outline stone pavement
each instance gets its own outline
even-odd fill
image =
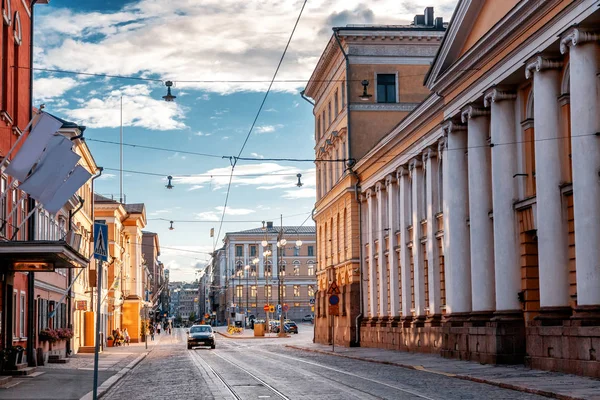
[[[286,347],[307,351],[396,366],[438,374],[471,381],[489,384],[505,388],[566,400],[600,400],[600,380],[573,375],[544,371],[528,369],[523,366],[506,366],[486,365],[475,362],[446,359],[439,356],[419,353],[411,353],[382,349],[358,347],[349,348],[345,347],[336,347],[333,353],[331,345],[311,344],[309,345],[287,345]]]
[[[15,377],[12,381],[19,384],[7,389],[0,389],[0,399],[15,399],[24,400],[28,399],[69,400],[78,400],[88,394],[90,399],[93,386],[94,354],[77,354],[69,358],[69,362],[65,364],[48,364],[38,367],[37,371],[43,373],[33,377]],[[136,343],[129,346],[105,348],[99,356],[99,386],[106,390],[143,358],[163,339],[157,336],[154,342],[149,342],[147,350],[144,343]]]

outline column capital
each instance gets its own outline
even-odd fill
[[[374,195],[373,190],[374,189],[370,188],[368,189],[367,189],[365,193],[365,198],[366,196],[367,201],[370,201],[372,196]]]
[[[490,114],[491,113],[487,110],[476,106],[471,104],[462,109],[461,114],[461,121],[464,123],[468,122],[469,119],[474,119],[481,116],[486,116]]]
[[[451,133],[460,132],[466,131],[467,128],[466,125],[456,123],[451,120],[447,121],[442,124],[442,130],[445,136],[447,136]]]
[[[557,69],[563,67],[563,62],[559,60],[552,59],[544,57],[545,56],[538,55],[529,60],[526,64],[525,69],[525,75],[526,79],[530,79],[533,75],[533,72],[539,72],[543,70],[553,69]]]
[[[409,175],[408,174],[408,167],[407,165],[403,165],[398,168],[396,172],[396,176],[398,180],[403,176]]]
[[[445,149],[446,151],[447,145],[447,139],[448,138],[444,137],[439,140],[437,145],[438,149],[438,153],[441,158],[443,153]]]
[[[378,197],[382,191],[385,191],[385,182],[381,181],[378,181],[375,185],[375,191],[377,195]]]
[[[437,153],[433,148],[429,147],[423,151],[422,157],[422,161],[424,165],[429,159],[433,159],[437,157]]]
[[[389,191],[389,186],[391,186],[396,180],[396,179],[393,174],[390,174],[386,176],[385,181],[385,185],[388,189]]]
[[[411,173],[417,168],[423,167],[422,166],[422,162],[416,157],[409,162],[409,167],[408,165],[409,170]]]
[[[576,46],[587,42],[596,41],[600,41],[600,34],[596,32],[592,31],[584,30],[580,28],[576,27],[572,27],[561,35],[560,44],[560,50],[561,54],[565,54],[568,50],[570,46]]]
[[[513,100],[517,98],[517,93],[509,89],[503,89],[495,87],[486,91],[484,95],[484,107],[490,107],[492,103],[501,101],[506,100]]]

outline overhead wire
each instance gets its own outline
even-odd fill
[[[298,25],[307,2],[307,0],[304,0],[298,16],[288,40],[279,61],[270,84],[264,95],[255,117],[237,156],[239,158],[242,154],[245,147],[260,115],[281,66],[295,32]],[[232,161],[232,167],[225,200],[221,220],[216,238],[216,242],[218,242],[222,228],[223,221],[225,216],[231,190],[231,185],[233,178],[233,174],[238,160],[236,159]]]
[[[212,174],[208,173],[200,174],[182,174],[168,173],[164,174],[144,171],[130,170],[123,169],[122,172],[144,175],[162,177],[166,177],[172,175],[175,180],[175,178],[198,177],[204,177],[208,178],[219,177],[229,177],[229,174]],[[292,173],[272,173],[250,174],[241,173],[233,176],[237,177],[252,177],[275,176],[296,176],[297,172]],[[104,170],[115,171],[122,171],[118,168],[103,167]]]

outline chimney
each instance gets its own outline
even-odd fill
[[[432,7],[426,7],[424,11],[424,25],[430,27],[434,26],[434,8]]]
[[[267,221],[267,227],[268,231],[269,229],[273,229],[273,222],[271,221]]]

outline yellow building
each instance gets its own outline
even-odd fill
[[[118,328],[122,330],[127,328],[132,342],[141,341],[141,335],[142,321],[140,316],[141,310],[145,303],[144,282],[147,276],[142,253],[142,230],[146,225],[145,208],[143,204],[123,204],[96,194],[94,211],[96,221],[102,221],[108,225],[109,239],[109,262],[104,277],[106,294],[103,298],[103,310],[105,311],[106,329],[107,334]]]
[[[358,197],[356,177],[352,173],[356,161],[362,158],[394,127],[427,97],[430,91],[420,83],[433,60],[444,33],[445,25],[441,18],[434,19],[433,8],[427,8],[424,15],[415,16],[415,24],[403,26],[370,26],[333,28],[334,32],[311,77],[305,91],[306,95],[314,99],[317,183],[316,221],[318,249],[318,292],[315,314],[315,341],[323,343],[331,342],[334,331],[336,344],[355,345],[360,341],[355,330],[358,319],[361,288],[359,284],[361,251],[359,240],[359,226],[360,204]],[[326,290],[333,281],[340,287],[340,314],[335,317],[328,315]],[[333,330],[329,328],[333,324],[337,327]]]
[[[600,321],[600,187],[599,96],[600,49],[597,0],[562,0],[539,2],[520,0],[460,1],[429,72],[421,78],[432,93],[351,166],[361,213],[350,213],[346,225],[350,227],[349,237],[358,238],[357,267],[362,277],[361,300],[349,306],[360,309],[360,345],[433,353],[485,363],[524,363],[532,367],[600,377],[600,362],[596,356]],[[318,246],[329,254],[338,232],[318,219]],[[330,207],[340,190],[337,185],[316,203],[319,210]],[[369,131],[352,130],[352,135],[370,135]],[[336,336],[336,343],[348,343]],[[380,126],[374,117],[372,127]]]

